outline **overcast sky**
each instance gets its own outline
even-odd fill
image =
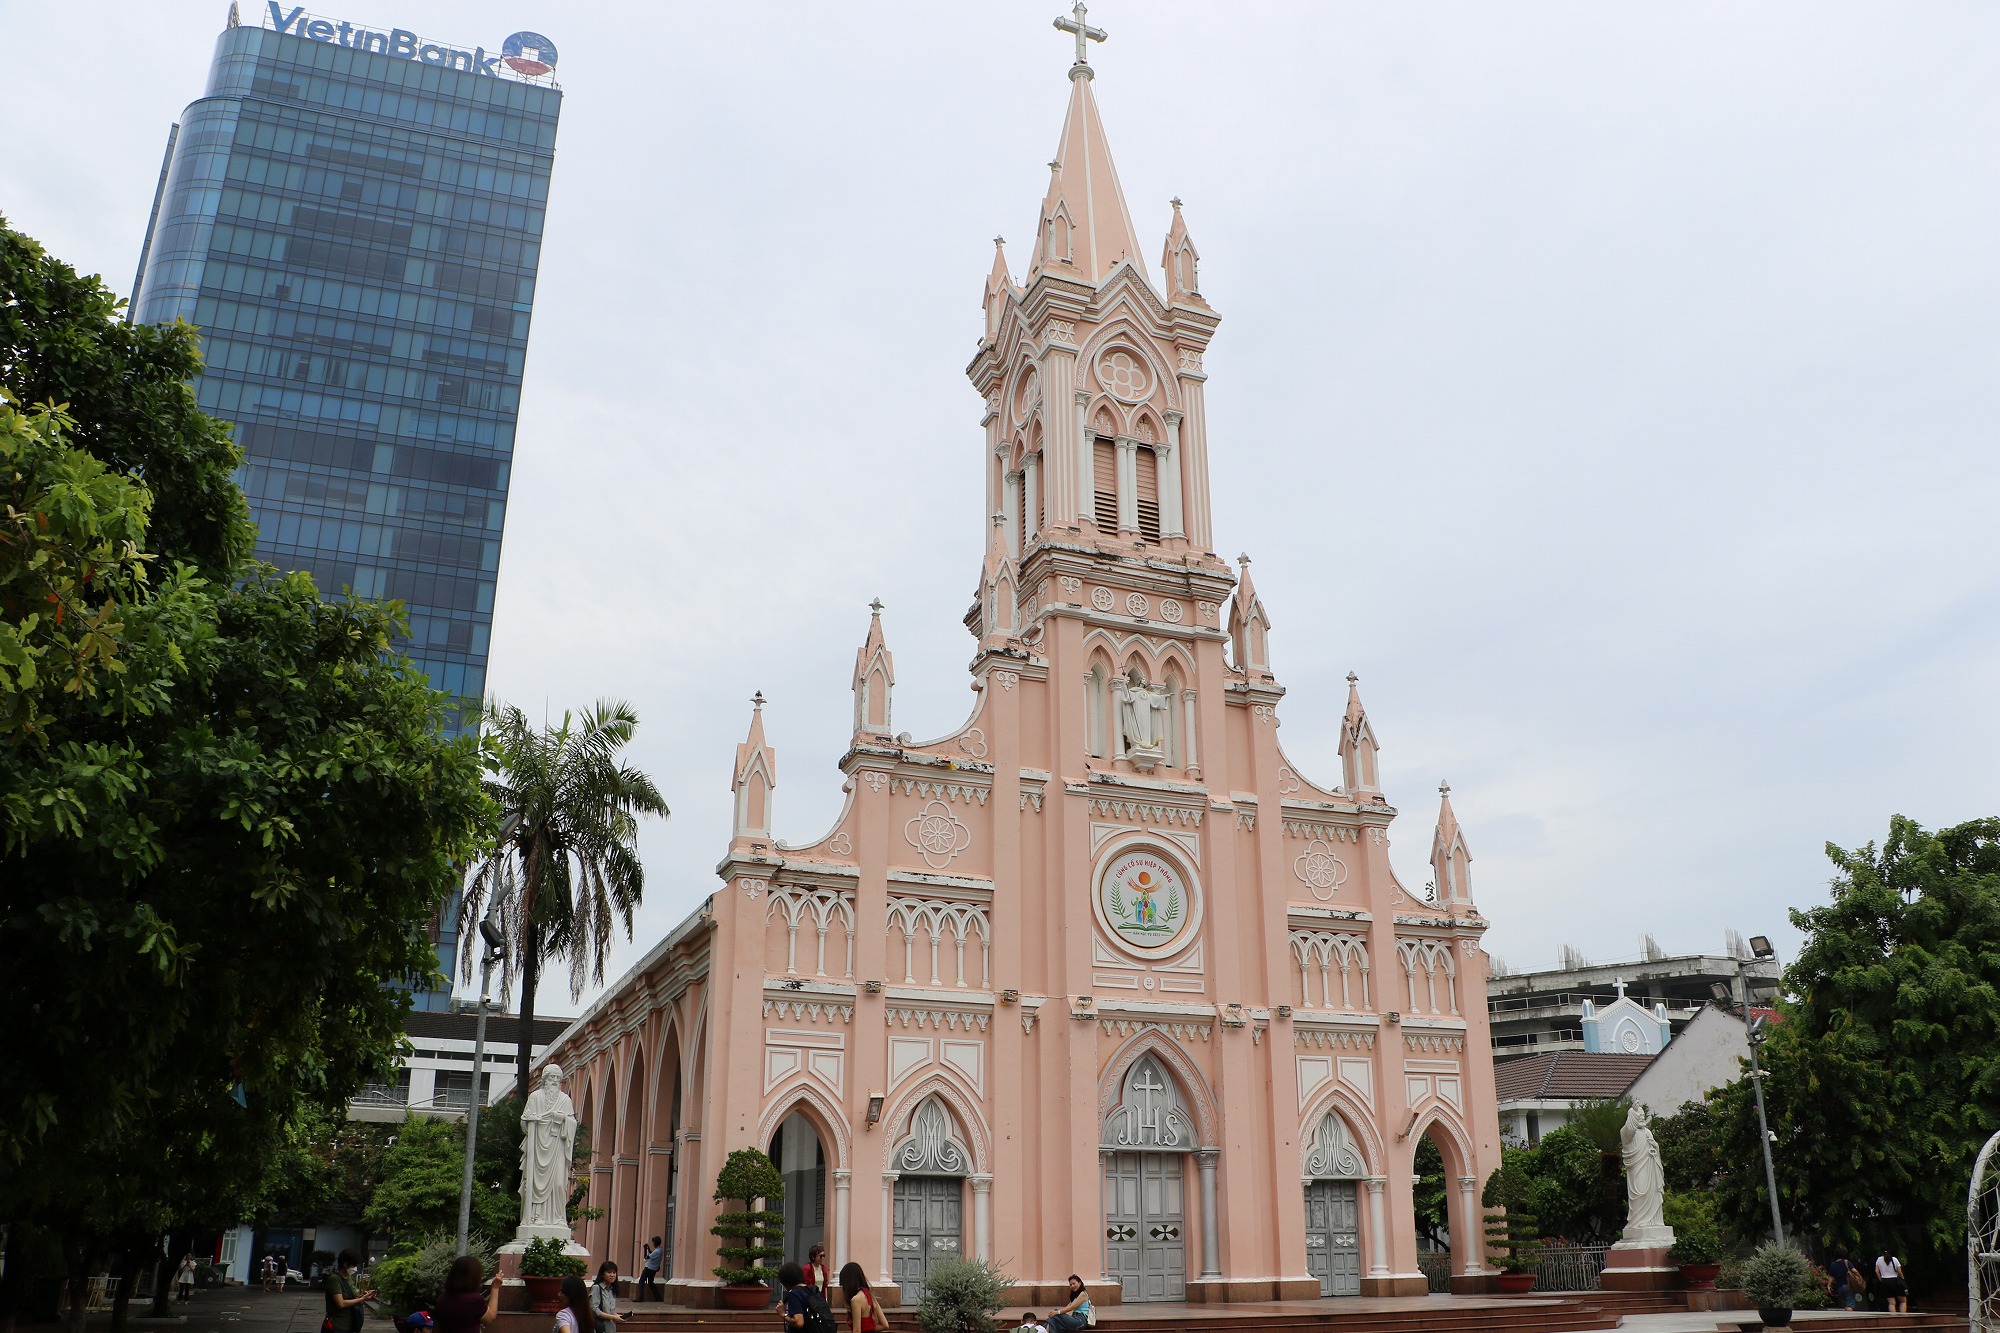
[[[1439,778],[1451,781],[1494,951],[1517,970],[1549,965],[1564,942],[1601,961],[1636,957],[1646,931],[1672,952],[1718,948],[1726,927],[1796,943],[1784,910],[1825,900],[1824,844],[1879,841],[1897,811],[1933,827],[2000,812],[2000,596],[1994,522],[2000,487],[2000,6],[1965,3],[1443,3],[1102,0],[1097,93],[1129,203],[1151,258],[1180,195],[1222,327],[1207,361],[1217,543],[1256,558],[1290,757],[1331,786],[1346,671],[1357,670],[1382,750],[1402,878],[1422,884]],[[318,0],[320,12],[470,46],[532,28],[556,42],[565,94],[494,623],[491,688],[537,713],[623,696],[643,717],[634,758],[657,777],[675,815],[646,833],[647,900],[613,976],[709,894],[729,834],[728,771],[759,688],[779,758],[778,836],[816,839],[837,813],[853,657],[877,595],[897,662],[896,725],[926,739],[957,727],[970,704],[964,627],[983,541],[980,402],[965,378],[994,234],[1030,239],[1069,89],[1056,0],[877,4]],[[225,0],[115,0],[92,7],[0,0],[0,212],[65,258],[128,291],[168,125],[201,89]],[[551,986],[541,1006],[573,1013],[566,988]]]

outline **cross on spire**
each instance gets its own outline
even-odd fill
[[[1088,69],[1087,41],[1104,42],[1109,36],[1105,30],[1089,25],[1087,21],[1087,7],[1083,0],[1076,0],[1070,18],[1057,18],[1054,22],[1054,28],[1074,34],[1076,50],[1073,70],[1078,67]]]

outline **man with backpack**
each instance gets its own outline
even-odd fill
[[[786,1333],[838,1333],[831,1309],[822,1295],[806,1283],[803,1269],[795,1262],[789,1262],[780,1267],[779,1280],[784,1289],[783,1306]]]

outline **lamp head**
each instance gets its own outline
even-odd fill
[[[1775,957],[1775,950],[1767,937],[1758,935],[1750,937],[1748,942],[1754,956],[1760,960]]]
[[[489,917],[481,919],[478,925],[479,932],[489,952],[496,955],[504,953],[505,949],[506,937],[498,923]]]
[[[1710,987],[1712,997],[1719,1002],[1728,1002],[1732,997],[1731,990],[1726,983],[1714,982]]]

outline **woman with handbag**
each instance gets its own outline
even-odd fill
[[[1086,1286],[1079,1275],[1071,1274],[1068,1279],[1069,1299],[1053,1313],[1046,1322],[1051,1333],[1074,1333],[1095,1323],[1095,1313]]]
[[[366,1303],[379,1295],[374,1289],[357,1292],[353,1276],[359,1265],[359,1257],[350,1248],[339,1252],[334,1268],[327,1273],[325,1280],[325,1314],[321,1333],[359,1333],[363,1326]]]

